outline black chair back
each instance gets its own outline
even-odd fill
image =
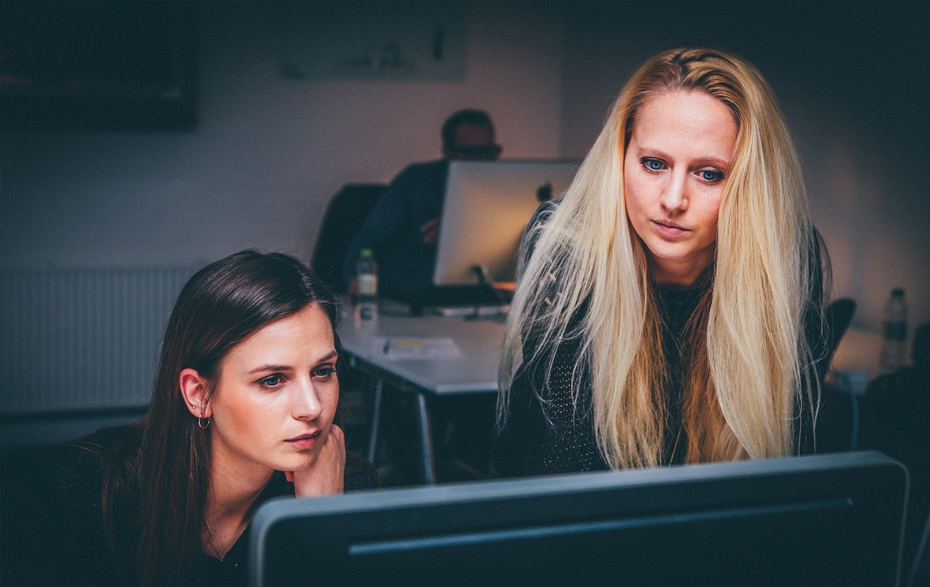
[[[850,325],[856,309],[856,302],[850,298],[838,298],[831,303],[824,309],[826,327],[828,331],[828,338],[825,355],[818,361],[818,369],[821,380],[826,375],[833,357],[839,344]]]
[[[380,198],[386,186],[381,184],[346,184],[331,200],[327,206],[319,234],[315,246],[311,264],[312,268],[318,277],[322,280],[337,294],[346,293],[347,285],[342,275],[342,265],[349,246],[361,228],[368,214]]]

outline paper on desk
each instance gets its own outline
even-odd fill
[[[372,341],[371,353],[376,356],[380,355],[390,360],[417,359],[448,359],[459,358],[463,356],[461,352],[453,340],[449,338],[416,338],[394,337],[374,337]]]

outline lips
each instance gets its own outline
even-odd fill
[[[304,434],[287,440],[285,441],[300,449],[312,448],[317,442],[321,434],[321,430],[316,432]]]
[[[673,222],[666,220],[660,221],[652,221],[661,234],[668,236],[678,236],[687,232],[689,232],[689,230]]]

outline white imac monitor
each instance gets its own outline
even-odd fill
[[[436,286],[475,285],[481,282],[474,267],[484,267],[491,282],[514,281],[519,242],[524,228],[542,201],[560,196],[570,185],[580,164],[577,160],[507,160],[494,162],[453,161],[450,165],[443,209],[434,278]]]

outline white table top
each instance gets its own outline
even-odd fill
[[[485,319],[470,320],[432,316],[418,317],[403,317],[381,316],[374,330],[357,328],[351,318],[345,319],[338,330],[344,350],[357,358],[422,389],[440,395],[470,393],[492,393],[498,391],[497,378],[503,334],[503,323]],[[401,358],[386,351],[377,342],[386,338],[395,344],[405,344],[419,340],[442,338],[451,340],[460,352],[460,356],[435,358]]]

